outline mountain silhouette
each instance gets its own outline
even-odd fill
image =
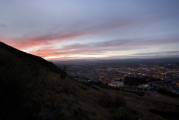
[[[0,120],[11,120],[15,119],[20,120],[120,120],[139,120],[137,119],[150,120],[151,118],[148,116],[151,116],[152,120],[165,120],[163,117],[150,111],[149,108],[159,108],[166,103],[155,103],[157,106],[151,106],[156,102],[152,100],[154,99],[149,100],[146,98],[140,98],[139,96],[127,93],[123,93],[118,91],[96,86],[91,87],[83,83],[78,82],[67,76],[66,77],[66,72],[57,67],[52,63],[47,61],[42,58],[20,51],[5,44],[0,41]],[[172,105],[168,107],[175,111],[178,107],[178,103]],[[144,101],[140,104],[137,104],[139,100]],[[146,106],[144,105],[151,103],[152,105]],[[166,110],[168,108],[165,106]]]

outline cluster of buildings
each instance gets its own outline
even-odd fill
[[[109,86],[117,88],[126,88],[124,87],[132,88],[136,88],[140,90],[142,89],[149,90],[157,90],[162,89],[179,95],[179,69],[172,69],[161,66],[153,65],[155,66],[146,66],[128,67],[121,67],[117,68],[116,66],[115,68],[109,67],[104,67],[98,68],[99,81]],[[129,86],[125,84],[125,78],[128,77],[133,79],[137,78],[141,78],[146,81],[145,83],[137,85],[138,86]]]
[[[116,66],[118,65],[112,66],[105,66],[107,65],[101,66],[88,66],[90,65],[82,66],[75,66],[69,67],[67,72],[76,79],[80,81],[87,82],[99,82],[114,88],[125,88],[129,89],[146,90],[155,90],[164,89],[168,91],[171,91],[176,94],[179,94],[179,68],[168,68],[164,66],[158,65],[145,65],[139,64],[141,65],[133,66]],[[126,79],[127,77],[129,80],[138,82],[137,79],[146,81],[146,82],[139,84],[136,85],[138,86],[130,86],[125,83]]]

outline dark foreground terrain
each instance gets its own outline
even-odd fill
[[[61,70],[51,63],[46,61],[43,59],[20,51],[4,44],[0,42],[0,120],[11,120],[15,119],[20,120],[179,120],[179,102],[178,98],[174,98],[163,95],[151,93],[141,96],[131,93],[119,91],[97,86],[92,86],[78,82],[69,78],[63,70]]]

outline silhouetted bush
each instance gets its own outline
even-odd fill
[[[119,107],[127,105],[126,104],[126,103],[124,99],[118,95],[114,96],[116,95],[113,96],[109,94],[104,93],[100,96],[99,97],[98,103],[103,107],[106,108],[114,109]]]
[[[138,120],[139,119],[139,115],[134,111],[131,110],[126,107],[119,107],[118,109],[113,112],[113,120]]]

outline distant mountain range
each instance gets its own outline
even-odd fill
[[[174,120],[178,118],[179,103],[176,99],[163,96],[154,96],[152,99],[150,95],[144,97],[129,93],[121,92],[121,91],[104,88],[97,86],[92,86],[72,80],[73,79],[68,77],[64,71],[57,67],[52,63],[45,60],[37,56],[25,53],[0,42],[0,120],[15,120],[13,119],[22,120],[140,120],[165,120],[167,119]],[[168,116],[162,115],[164,113],[170,114]]]

